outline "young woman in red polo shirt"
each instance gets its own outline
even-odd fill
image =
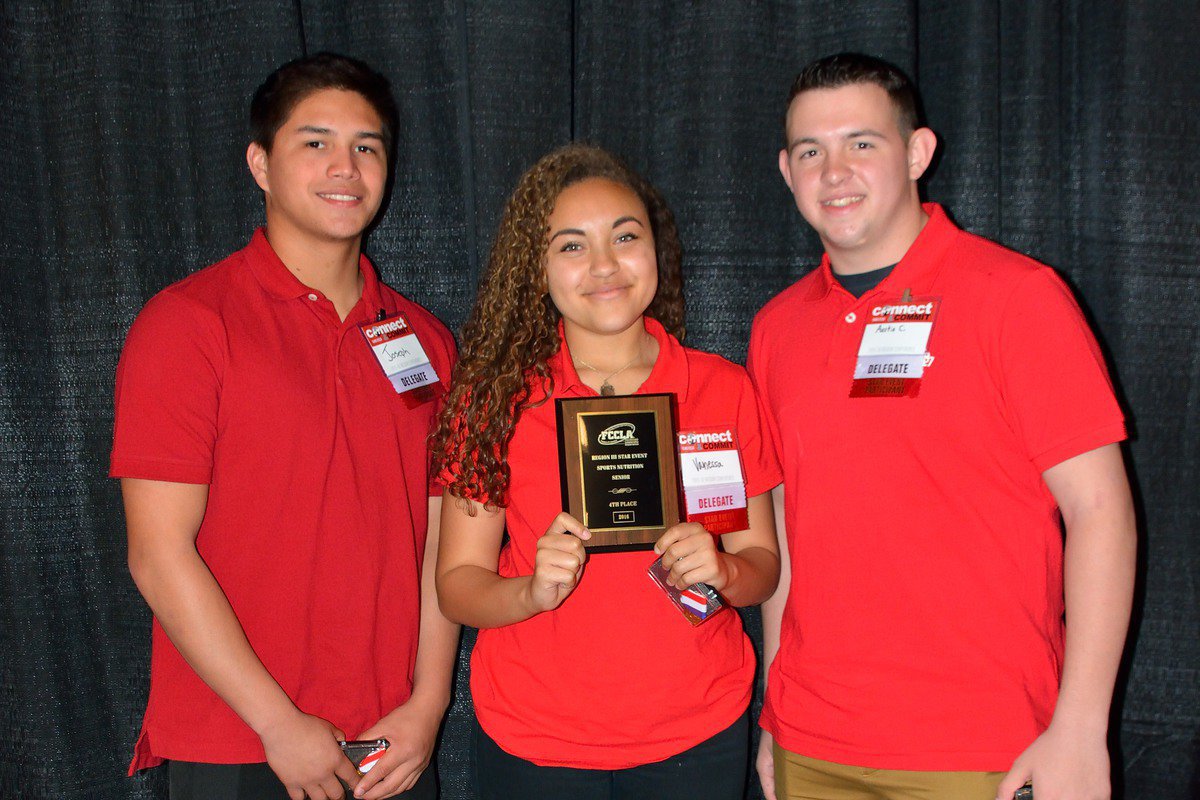
[[[614,157],[595,147],[572,145],[545,156],[521,178],[506,207],[472,313],[464,329],[462,351],[433,445],[446,488],[436,578],[440,605],[448,618],[481,629],[472,658],[471,685],[477,720],[473,752],[477,790],[481,798],[739,798],[743,795],[748,756],[748,710],[755,657],[737,614],[726,610],[693,627],[646,573],[659,553],[675,586],[707,582],[735,607],[761,603],[776,586],[779,563],[769,492],[781,477],[745,370],[719,357],[683,347],[681,252],[673,217],[655,188]],[[736,442],[744,475],[749,528],[717,537],[695,522],[673,526],[647,551],[586,554],[583,544],[592,534],[561,508],[554,397],[674,392],[680,430],[721,430]]]

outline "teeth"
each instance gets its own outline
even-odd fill
[[[838,207],[844,207],[863,199],[863,196],[854,196],[825,201],[823,204],[827,206]]]
[[[359,199],[355,196],[351,195],[326,193],[320,196],[338,201],[353,201]]]

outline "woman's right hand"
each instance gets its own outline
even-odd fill
[[[535,614],[557,608],[574,589],[577,584],[587,557],[583,541],[591,538],[591,533],[575,518],[564,512],[557,515],[537,543],[534,572],[528,585],[528,601]]]

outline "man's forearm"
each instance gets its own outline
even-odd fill
[[[295,707],[279,685],[269,674],[251,647],[226,597],[196,551],[148,554],[130,566],[136,583],[170,640],[199,677],[219,696],[258,734],[282,721]]]
[[[194,671],[260,736],[297,709],[258,659],[220,586],[196,550],[194,540],[205,510],[207,491],[206,486],[126,479],[122,483],[129,537],[129,568],[136,584],[170,640]]]
[[[1116,676],[1127,635],[1135,576],[1136,544],[1131,506],[1126,513],[1087,522],[1087,530],[1068,529],[1064,553],[1066,620],[1066,638],[1062,682],[1054,716],[1055,720],[1082,726],[1101,735],[1106,732]]]
[[[1076,726],[1103,736],[1106,730],[1114,685],[1128,629],[1136,569],[1136,532],[1134,511],[1119,449],[1113,444],[1070,460],[1047,472],[1047,482],[1061,505],[1066,532],[1064,559],[1064,596],[1066,611],[1065,651],[1060,692],[1054,715],[1054,722]]]

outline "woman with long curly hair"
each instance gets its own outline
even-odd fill
[[[481,629],[472,658],[471,685],[478,723],[474,736],[475,778],[482,798],[741,798],[748,760],[748,708],[755,654],[735,612],[718,613],[695,628],[646,574],[657,553],[677,589],[706,582],[735,607],[760,603],[775,589],[779,560],[769,492],[781,479],[745,370],[716,356],[683,347],[681,251],[673,217],[657,190],[616,158],[595,146],[571,145],[543,157],[522,178],[508,201],[463,339],[461,356],[432,444],[445,489],[436,580],[441,609],[450,619]],[[669,527],[650,552],[585,552],[591,532],[561,509],[554,398],[638,393],[675,393],[680,431],[719,430],[735,444],[743,475],[749,527],[716,535],[694,521]]]

